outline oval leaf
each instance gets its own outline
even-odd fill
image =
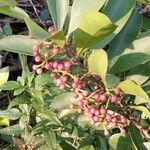
[[[12,7],[15,7],[17,3],[16,2],[15,0],[0,0],[0,4],[8,5]]]
[[[149,100],[149,97],[148,96],[140,86],[134,82],[130,80],[126,80],[122,82],[118,85],[125,94],[129,94],[144,98],[144,99]]]
[[[103,80],[104,82],[105,80],[107,69],[108,61],[106,52],[103,50],[95,50],[95,52],[94,50],[90,56],[89,55],[88,61],[88,65],[89,73],[95,74],[100,76]]]
[[[85,49],[87,49],[97,44],[98,42],[99,41],[103,39],[110,34],[116,29],[116,25],[112,24],[108,17],[101,13],[94,11],[88,11],[83,17],[79,25],[79,26],[75,32],[75,39],[77,51],[78,55],[79,54]]]
[[[98,11],[104,4],[106,0],[91,0],[93,1],[89,0],[74,0],[72,7],[71,13],[71,17],[69,27],[68,35],[71,35],[69,34],[76,30],[82,18],[85,14],[87,11],[92,10]]]
[[[4,38],[0,40],[0,50],[4,50],[17,53],[21,54],[30,55],[32,54],[32,49],[35,42],[35,40],[34,39],[30,39],[28,36],[18,35],[12,35],[10,36],[4,37]]]

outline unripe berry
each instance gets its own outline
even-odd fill
[[[58,70],[62,70],[64,67],[65,66],[61,63],[59,64],[58,64],[57,68]]]
[[[38,52],[40,47],[38,45],[34,45],[33,47],[33,51],[37,51]]]
[[[59,86],[62,84],[62,80],[61,79],[57,79],[56,81],[56,85]]]
[[[77,98],[78,96],[78,95],[75,91],[73,94],[74,98]]]
[[[108,130],[104,130],[104,135],[107,136],[109,135],[109,131]]]
[[[52,54],[55,55],[59,53],[60,49],[57,47],[56,47],[52,49]]]
[[[50,73],[52,74],[50,75],[52,79],[56,78],[57,74],[53,72],[54,73]]]
[[[39,67],[36,71],[37,74],[42,74],[43,72],[44,71],[40,68]]]
[[[114,95],[113,95],[111,98],[111,102],[115,103],[116,101],[117,103],[118,97]]]
[[[118,87],[117,86],[114,90],[114,92],[117,96],[118,95],[121,93],[121,89]]]
[[[99,117],[98,116],[94,116],[93,119],[95,122],[99,121]]]
[[[82,109],[78,109],[78,113],[82,113]]]
[[[41,57],[39,55],[34,58],[35,60],[35,62],[41,62]]]
[[[124,136],[126,134],[126,130],[122,128],[120,128],[120,133]]]
[[[60,90],[64,90],[65,88],[65,84],[62,84],[59,86]]]
[[[49,52],[47,52],[43,55],[47,58],[49,57]]]
[[[44,66],[45,69],[48,70],[49,70],[51,66],[50,65],[49,63],[46,63]]]
[[[51,26],[48,28],[48,32],[52,34],[52,33],[56,32],[55,28],[53,27],[55,26]]]
[[[102,115],[106,115],[107,111],[107,109],[103,108],[101,109],[100,110],[100,114]]]
[[[33,65],[32,68],[34,71],[37,69],[37,65]]]
[[[94,120],[90,120],[90,124],[93,125],[95,124],[95,121]]]
[[[72,65],[71,62],[67,61],[64,63],[64,65],[66,69],[70,69]]]

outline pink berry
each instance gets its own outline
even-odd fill
[[[51,77],[52,79],[56,78],[57,74],[53,72],[52,74],[51,72]]]
[[[100,114],[100,112],[97,108],[97,111],[96,109],[94,114],[97,116],[101,115]]]
[[[54,62],[53,63],[53,68],[57,68],[58,64],[58,62],[56,61]]]
[[[37,51],[33,51],[32,54],[34,57],[40,54],[39,53],[38,51]]]
[[[95,114],[96,109],[94,108],[90,108],[90,113]]]
[[[83,106],[84,104],[85,103],[81,100],[78,102],[79,106]]]
[[[82,94],[84,94],[82,95],[86,97],[89,96],[89,92],[85,90],[85,92],[84,90]]]
[[[34,58],[35,60],[35,62],[41,62],[41,57],[39,55]]]
[[[37,69],[37,65],[33,65],[32,68],[34,71]]]
[[[98,94],[100,93],[96,93],[94,96],[95,99],[98,100],[100,95]]]
[[[52,33],[56,32],[55,28],[53,27],[55,26],[51,26],[48,28],[48,32],[51,33]]]
[[[61,77],[62,80],[65,84],[68,80],[68,77],[69,76],[65,75]]]
[[[44,67],[46,70],[49,70],[51,66],[50,65],[49,63],[46,63]]]
[[[121,93],[121,89],[118,87],[117,86],[114,90],[114,92],[117,96],[118,95]]]
[[[100,114],[102,115],[106,115],[107,111],[107,109],[103,108],[101,109],[100,110]]]
[[[98,116],[94,116],[93,119],[95,122],[99,121],[99,117]]]
[[[115,103],[116,101],[117,103],[118,97],[114,95],[113,95],[111,98],[111,102]]]
[[[60,90],[64,90],[65,88],[65,84],[62,84],[59,86]]]
[[[56,85],[59,86],[62,84],[62,80],[61,79],[57,79],[56,81]]]
[[[33,47],[33,51],[39,51],[39,47],[40,48],[38,45],[34,45]]]
[[[85,114],[88,115],[90,111],[90,109],[89,108],[85,108]]]
[[[120,132],[123,136],[124,135],[126,134],[126,130],[122,128],[120,128]]]
[[[110,114],[106,114],[106,119],[109,121],[113,120],[112,119],[112,115]]]
[[[115,116],[112,120],[112,122],[117,122],[118,120]]]
[[[73,82],[72,84],[72,88],[76,89],[78,87],[78,83]]]
[[[72,65],[71,62],[67,61],[64,63],[64,65],[66,69],[70,69]]]
[[[37,74],[42,74],[43,70],[40,68],[39,67],[36,71]]]
[[[75,83],[79,83],[80,79],[79,77],[75,77],[74,80]]]
[[[121,116],[121,121],[122,123],[126,123],[127,121],[127,119],[123,116]]]
[[[93,114],[89,112],[88,116],[89,118],[93,118]],[[90,110],[89,109],[89,111],[90,111]]]
[[[43,55],[47,58],[49,57],[49,52],[47,52]]]
[[[89,103],[90,103],[88,99],[85,99],[84,102],[85,105],[89,105]]]
[[[113,122],[112,124],[112,128],[117,128],[118,125],[117,122]]]
[[[62,70],[64,67],[65,66],[61,63],[59,64],[58,64],[57,68],[58,70]]]
[[[105,94],[101,94],[99,98],[101,101],[105,101],[106,99],[106,98]]]
[[[55,55],[59,53],[60,49],[57,47],[56,47],[52,49],[52,54]]]
[[[109,124],[110,123],[106,120],[104,120],[103,123],[103,125],[108,126]]]

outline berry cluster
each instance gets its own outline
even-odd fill
[[[57,44],[52,41],[48,42],[47,41],[39,42],[37,41],[33,47],[33,54],[34,60],[36,64],[33,65],[33,70],[38,74],[40,74],[46,71],[50,71],[50,76],[53,80],[54,84],[62,90],[69,90],[73,92],[74,93],[74,97],[78,99],[78,108],[79,106],[78,112],[84,114],[89,118],[89,122],[93,125],[98,126],[101,124],[105,125],[104,126],[105,132],[103,133],[108,134],[108,130],[115,128],[119,128],[121,133],[124,134],[126,133],[125,128],[128,126],[126,117],[113,113],[108,109],[110,103],[113,103],[119,106],[121,103],[121,92],[120,88],[116,87],[113,91],[106,91],[104,84],[100,77],[95,75],[89,74],[86,72],[79,74],[77,74],[73,73],[73,69],[77,66],[81,68],[82,70],[83,66],[79,66],[80,62],[79,63],[75,61],[66,54],[68,54],[66,49],[64,48],[59,47]],[[53,34],[55,33],[55,29],[51,27],[47,30]],[[63,56],[61,55],[65,55],[67,59],[60,60],[58,56]],[[74,107],[75,106],[71,105],[70,108]]]

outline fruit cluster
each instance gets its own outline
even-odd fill
[[[115,128],[119,128],[121,133],[124,134],[126,133],[125,128],[128,126],[126,117],[119,115],[115,113],[112,113],[112,111],[108,110],[110,102],[111,103],[113,103],[119,106],[121,102],[121,92],[120,88],[116,88],[112,91],[106,91],[105,87],[103,83],[103,82],[99,76],[90,74],[86,72],[83,73],[85,74],[77,74],[73,73],[73,69],[77,66],[79,67],[79,63],[70,58],[67,56],[65,56],[69,58],[66,60],[60,60],[58,56],[67,55],[65,48],[61,48],[55,43],[51,41],[49,42],[42,41],[44,42],[36,42],[34,46],[33,47],[33,56],[36,64],[33,65],[33,70],[38,74],[40,74],[46,71],[50,71],[50,76],[57,87],[58,87],[62,90],[69,90],[73,92],[74,93],[74,97],[78,99],[78,108],[79,106],[78,112],[84,114],[89,118],[89,122],[93,125],[98,126],[101,124],[103,124],[105,130],[105,134],[108,134],[108,130],[111,129]],[[55,33],[54,29],[50,28],[49,32]],[[70,108],[74,107],[73,104]]]

